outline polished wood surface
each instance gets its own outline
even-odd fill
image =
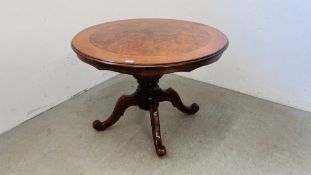
[[[91,27],[81,32],[75,36],[72,42],[73,47],[79,52],[92,58],[98,60],[122,64],[137,64],[142,65],[165,64],[176,63],[185,61],[189,61],[209,55],[213,54],[222,48],[227,44],[227,39],[221,32],[209,26],[197,23],[179,20],[159,19],[131,19],[105,23]]]
[[[132,19],[105,23],[91,27],[77,34],[72,41],[72,48],[81,60],[95,67],[100,70],[109,70],[132,75],[136,78],[139,85],[134,93],[130,95],[124,95],[119,98],[111,115],[103,122],[97,120],[93,122],[93,128],[98,131],[102,131],[116,123],[124,113],[129,106],[137,106],[142,109],[149,111],[151,123],[152,133],[155,149],[158,156],[162,156],[166,154],[166,148],[163,144],[160,129],[160,122],[158,106],[161,101],[170,101],[174,107],[187,114],[195,114],[199,109],[198,104],[194,103],[190,106],[185,106],[178,94],[175,90],[171,88],[163,90],[158,86],[158,81],[164,74],[181,71],[190,71],[199,67],[210,64],[218,60],[229,44],[225,35],[213,27],[197,23],[187,21],[164,19]]]
[[[223,33],[212,27],[202,24],[187,21],[167,19],[131,19],[116,21],[100,24],[86,29],[77,34],[72,41],[72,47],[81,60],[93,65],[99,69],[105,69],[130,74],[138,74],[145,75],[150,74],[150,70],[144,70],[147,67],[154,69],[153,71],[163,74],[179,71],[189,71],[190,66],[194,69],[203,65],[209,64],[217,60],[228,45],[228,41],[226,37]]]

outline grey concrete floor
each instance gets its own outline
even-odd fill
[[[118,97],[124,93],[128,94],[136,90],[136,82],[132,77],[122,75],[105,82],[90,90],[73,98],[5,133],[0,136],[0,175],[67,175],[138,174],[184,174],[235,175],[260,175],[264,174],[283,175],[291,174],[296,175],[311,174],[311,114],[306,112],[252,97],[204,83],[172,75],[164,76],[160,84],[164,88],[171,86],[177,90],[186,104],[197,102],[200,106],[200,111],[191,117],[176,110],[168,101],[160,104],[161,127],[163,140],[168,152],[167,156],[160,158],[156,156],[153,145],[148,112],[143,111],[136,107],[129,108],[117,124],[103,132],[95,132],[90,125],[94,119],[104,119],[109,116]]]

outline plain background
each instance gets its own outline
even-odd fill
[[[5,131],[38,114],[54,106],[78,93],[112,77],[116,73],[105,71],[97,71],[93,68],[79,61],[71,49],[70,42],[74,34],[87,27],[96,24],[113,20],[131,18],[169,18],[189,20],[211,25],[226,33],[230,41],[229,48],[218,63],[201,68],[190,73],[179,73],[185,76],[268,100],[305,110],[311,112],[311,60],[310,56],[311,26],[311,1],[307,0],[298,1],[284,0],[257,1],[251,0],[230,1],[220,0],[199,0],[195,1],[185,0],[160,0],[154,1],[142,0],[120,1],[122,0],[106,1],[94,0],[90,1],[74,0],[64,1],[60,0],[48,1],[30,0],[26,1],[16,0],[2,2],[0,8],[0,19],[1,23],[0,42],[0,133]]]

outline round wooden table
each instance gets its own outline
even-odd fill
[[[82,31],[75,36],[72,41],[72,47],[81,60],[95,67],[100,70],[109,70],[132,75],[137,79],[138,85],[137,89],[132,95],[124,95],[119,98],[110,117],[102,122],[98,120],[93,122],[93,126],[96,130],[101,131],[116,123],[128,107],[135,105],[144,110],[150,111],[150,116],[155,149],[158,155],[162,156],[166,154],[166,148],[163,146],[160,131],[160,125],[158,108],[159,102],[166,101],[170,101],[174,106],[184,113],[193,114],[199,110],[199,106],[195,103],[190,106],[185,106],[176,91],[171,88],[163,90],[158,86],[158,82],[162,75],[175,72],[188,72],[202,66],[210,64],[218,60],[229,44],[225,35],[217,29],[203,24],[180,20],[164,19],[130,19],[105,23],[90,27]]]

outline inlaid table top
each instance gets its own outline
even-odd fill
[[[218,59],[227,47],[228,41],[225,35],[218,30],[210,26],[198,23],[180,20],[166,19],[131,19],[109,22],[93,26],[82,31],[75,36],[72,41],[72,47],[78,55],[80,59],[100,69],[106,69],[128,74],[139,75],[148,74],[157,72],[160,74],[169,73],[177,71],[189,71],[201,66],[212,63]]]

